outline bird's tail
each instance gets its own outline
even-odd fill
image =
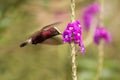
[[[27,45],[29,43],[26,41],[22,43],[21,42],[20,47],[23,47]]]
[[[27,45],[27,44],[31,42],[31,39],[29,39],[20,44],[20,47],[23,47]]]

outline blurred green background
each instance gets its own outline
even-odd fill
[[[43,44],[35,46],[33,45],[29,45],[23,48],[19,48],[19,44],[26,39],[35,31],[39,29],[48,24],[50,24],[57,21],[62,21],[63,23],[59,27],[61,31],[65,28],[66,24],[70,21],[70,0],[17,0],[0,0],[0,80],[72,80],[71,77],[71,56],[70,54],[69,45],[66,44],[54,46],[52,45],[45,45]],[[119,34],[120,18],[120,0],[105,0],[104,7],[104,23],[107,28],[111,33],[113,42],[110,44],[104,45],[105,54],[104,59],[105,60],[103,66],[102,78],[99,80],[120,80],[120,38]],[[78,72],[78,80],[93,80],[97,72],[97,67],[98,53],[97,46],[93,43],[87,47],[85,55],[78,54],[77,58]],[[77,19],[81,19],[83,8],[88,5],[96,1],[94,0],[76,0],[76,15]]]

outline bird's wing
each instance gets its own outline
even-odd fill
[[[44,44],[55,45],[59,45],[63,44],[63,42],[61,38],[59,37],[55,37],[57,36],[50,38],[46,40],[43,42],[41,43]]]
[[[52,27],[58,27],[55,25],[62,23],[60,22],[57,22],[53,23],[43,27],[41,30],[47,30]]]

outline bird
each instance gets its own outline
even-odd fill
[[[24,47],[25,46],[29,43],[34,44],[34,45],[42,43],[47,44],[54,44],[52,45],[56,44],[54,45],[62,44],[62,40],[61,40],[57,37],[54,36],[61,35],[61,33],[57,27],[56,25],[62,23],[60,22],[56,22],[54,23],[53,23],[43,27],[43,28],[39,30],[34,33],[29,37],[28,38],[28,39],[21,43],[20,46],[20,47]]]

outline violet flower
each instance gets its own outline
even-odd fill
[[[74,44],[78,44],[80,47],[81,54],[82,53],[86,52],[85,51],[84,45],[82,41],[82,26],[81,28],[80,21],[78,20],[75,21],[70,23],[69,22],[65,30],[64,31],[62,37],[63,35],[63,39],[64,43],[69,43],[74,42]]]
[[[101,39],[103,39],[108,43],[112,42],[111,41],[111,37],[109,32],[103,27],[97,27],[95,31],[94,40],[95,43],[98,44],[99,44]]]
[[[90,28],[91,22],[94,17],[94,15],[98,13],[100,9],[99,10],[99,5],[96,3],[95,3],[91,5],[87,7],[86,7],[83,13],[83,18],[82,16],[83,20],[84,28],[87,30],[91,29]]]

